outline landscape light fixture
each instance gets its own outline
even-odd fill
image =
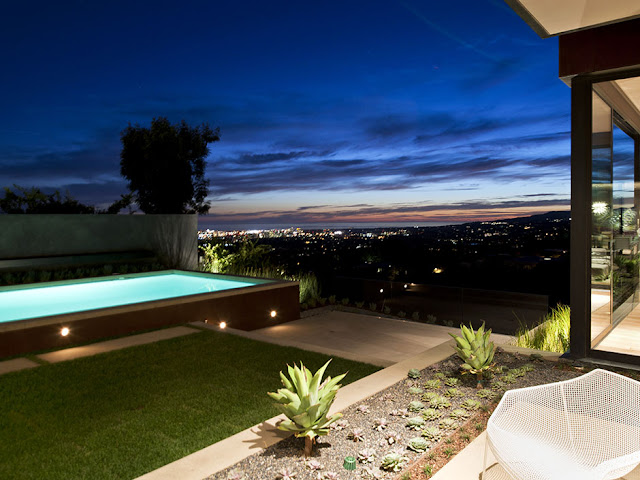
[[[61,336],[65,337],[69,335],[70,331],[68,327],[63,327],[60,331]]]
[[[270,315],[271,318],[275,318],[277,315],[277,314],[276,310],[271,310]]]
[[[227,325],[228,324],[224,321],[221,321],[219,324],[220,329],[225,329]]]
[[[381,293],[385,292],[384,291],[384,289],[382,288],[378,291]]]
[[[607,203],[603,202],[594,202],[592,205],[593,214],[602,215],[606,213],[608,209],[608,207]]]

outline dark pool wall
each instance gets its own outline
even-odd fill
[[[225,321],[229,327],[245,330],[251,330],[299,319],[299,287],[297,282],[278,282],[273,285],[251,287],[200,295],[197,300],[185,298],[152,302],[96,312],[87,312],[56,317],[55,323],[16,330],[0,331],[0,358],[40,350],[65,347],[107,337],[124,335],[138,331],[191,322],[208,320],[209,324]],[[70,332],[65,338],[59,333],[63,327],[69,328]],[[273,310],[278,314],[271,318]]]
[[[188,270],[197,270],[197,215],[65,215],[61,214],[41,215],[0,215],[0,260],[132,251],[141,250],[154,252],[167,267]]]

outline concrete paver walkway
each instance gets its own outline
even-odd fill
[[[18,371],[39,366],[39,364],[33,361],[26,358],[17,358],[9,360],[0,361],[0,375],[11,372]]]
[[[55,363],[98,354],[134,346],[142,345],[162,340],[165,340],[190,334],[198,333],[200,331],[193,328],[180,326],[158,330],[142,334],[132,335],[111,340],[91,344],[83,346],[69,348],[43,354],[37,355],[38,358],[50,363]]]
[[[459,329],[396,319],[332,310],[325,310],[320,314],[274,326],[248,332],[236,331],[231,332],[242,336],[277,344],[293,346],[385,367],[394,364],[419,353],[451,340],[449,333],[459,334]],[[506,344],[514,339],[508,335],[492,334],[493,341],[497,344]],[[211,328],[218,329],[212,324]]]

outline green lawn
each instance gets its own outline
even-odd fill
[[[219,332],[205,331],[197,334],[72,361],[49,365],[0,376],[0,479],[131,479],[207,446],[278,414],[265,393],[280,387],[278,372],[289,363],[303,361],[313,372],[329,358],[321,354],[263,343]],[[343,383],[347,384],[376,371],[380,368],[335,357],[326,373],[332,376],[349,370]]]

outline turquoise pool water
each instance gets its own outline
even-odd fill
[[[202,275],[190,273],[143,274],[120,277],[111,277],[96,281],[82,281],[61,285],[36,285],[27,288],[0,290],[0,323],[112,307],[210,292],[214,292],[268,283],[268,280],[257,279],[249,281],[241,281],[219,278],[212,275]]]

